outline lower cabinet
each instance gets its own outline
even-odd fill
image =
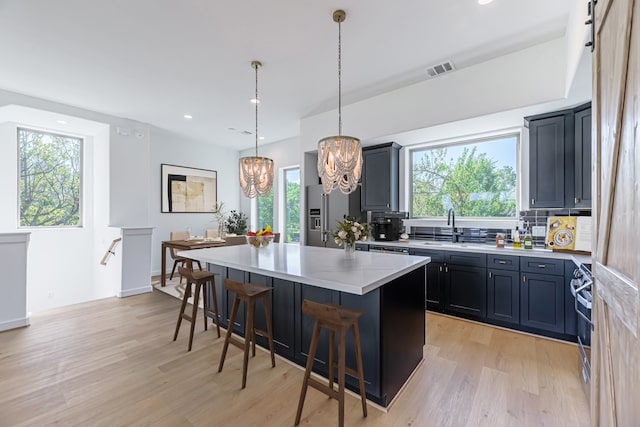
[[[521,314],[521,325],[552,332],[564,333],[564,296],[567,285],[564,280],[564,276],[558,276],[529,273],[522,273],[522,283],[520,296]]]
[[[417,249],[409,248],[409,255],[426,256],[431,258],[430,264],[427,264],[426,275],[426,295],[425,308],[433,311],[444,312],[444,294],[443,290],[444,284],[444,272],[445,268],[444,261],[444,251],[438,250]]]
[[[486,297],[487,285],[485,273],[486,269],[482,267],[478,267],[457,265],[449,265],[445,267],[446,278],[445,283],[446,294],[445,301],[445,312],[457,313],[462,314],[476,318],[482,318],[486,317]]]
[[[520,323],[520,274],[518,270],[514,271],[497,269],[489,269],[488,273],[487,292],[487,318],[516,325]]]
[[[514,325],[518,325],[520,321],[520,278],[519,267],[520,261],[518,256],[489,254],[487,263],[488,267],[487,278],[487,318],[493,320]]]

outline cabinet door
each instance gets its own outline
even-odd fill
[[[227,268],[218,265],[208,264],[208,271],[215,273],[214,279],[216,295],[218,305],[218,309],[220,324],[223,328],[228,328],[228,319],[226,299],[226,292],[224,286],[224,280],[227,276]],[[211,294],[208,294],[208,298],[210,306],[213,307],[213,298]]]
[[[520,304],[520,286],[519,279],[520,275],[518,271],[494,269],[490,269],[488,273],[487,296],[487,317],[496,320],[516,324],[520,323],[520,314],[519,310]]]
[[[445,283],[446,294],[445,301],[445,312],[450,312],[463,314],[481,319],[486,317],[486,293],[487,289],[486,276],[486,268],[454,265],[445,266],[445,274],[446,278]]]
[[[295,338],[294,331],[294,326],[295,322],[294,317],[294,282],[276,278],[273,278],[272,305],[272,320],[275,351],[287,358],[294,359],[294,342]]]
[[[529,188],[531,208],[554,207],[563,208],[565,203],[565,114],[541,119],[531,120],[529,124],[530,166],[530,177]]]
[[[577,208],[591,208],[591,107],[575,113],[575,179],[574,183],[575,191],[574,206]]]
[[[399,206],[398,188],[399,180],[399,146],[394,144],[378,148],[363,150],[362,192],[361,193],[361,209],[364,211],[377,210],[392,210],[397,211]]]
[[[442,274],[443,270],[443,264],[430,262],[432,263],[427,264],[426,283],[426,309],[439,312],[444,311],[444,304],[442,288],[443,286]]]
[[[564,333],[564,292],[566,285],[564,282],[564,276],[544,275],[540,274],[522,273],[522,285],[520,291],[521,304],[520,305],[521,325],[540,329],[553,332]]]

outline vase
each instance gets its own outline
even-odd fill
[[[355,244],[344,243],[345,258],[350,259],[354,259],[355,257]]]

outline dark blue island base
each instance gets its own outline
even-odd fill
[[[334,303],[365,311],[359,322],[363,356],[364,374],[367,398],[384,407],[388,406],[423,359],[423,347],[425,343],[425,294],[426,266],[421,266],[364,295],[357,295],[318,287],[230,268],[209,264],[209,270],[219,274],[216,278],[221,326],[228,328],[233,296],[224,289],[223,279],[228,278],[247,283],[256,283],[271,286],[272,322],[276,353],[302,367],[306,364],[313,328],[313,319],[304,316],[301,311],[302,300],[306,299],[322,303]],[[328,334],[325,330],[321,335],[313,370],[326,378],[328,374]],[[347,334],[347,366],[356,368],[353,333]],[[244,337],[244,308],[241,304],[233,332]],[[256,307],[256,327],[266,329],[263,307]],[[357,379],[347,374],[346,387],[357,393],[359,389]],[[267,340],[257,336],[257,343],[268,349]]]

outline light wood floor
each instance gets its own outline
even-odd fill
[[[179,305],[176,298],[157,292],[123,299],[114,298],[57,309],[32,317],[31,327],[0,333],[0,426],[80,425],[115,426],[144,425],[165,426],[293,426],[303,371],[278,358],[276,368],[271,369],[268,354],[260,351],[250,360],[247,388],[240,391],[242,352],[231,345],[223,373],[216,373],[223,340],[215,338],[214,328],[203,332],[202,323],[198,321],[192,352],[186,352],[188,331],[184,324],[177,342],[171,341]],[[578,379],[577,347],[428,313],[425,360],[388,414],[370,406],[368,418],[363,419],[358,399],[350,395],[346,399],[346,426],[588,426],[588,404]],[[309,388],[301,426],[332,426],[337,424],[337,403]]]

